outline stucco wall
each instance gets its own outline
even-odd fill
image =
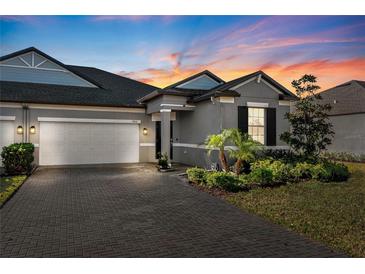
[[[277,92],[262,82],[253,81],[243,86],[239,87],[236,91],[240,93],[241,97],[236,97],[234,103],[221,103],[214,99],[214,103],[209,100],[197,103],[194,111],[190,112],[177,112],[176,121],[174,125],[174,142],[182,144],[203,145],[207,135],[212,134],[219,133],[221,129],[228,128],[234,128],[238,127],[238,106],[246,106],[248,102],[268,103],[268,107],[272,108],[276,108],[276,139],[278,147],[286,144],[280,140],[280,134],[289,129],[289,122],[284,119],[284,114],[290,111],[290,107],[279,105],[279,96]],[[206,150],[201,148],[181,147],[174,147],[174,161],[182,162],[186,164],[209,167],[213,163],[218,161],[217,156],[213,153],[211,157],[207,157]]]
[[[328,151],[347,152],[359,154],[365,154],[365,113],[361,114],[356,114],[336,116],[331,116],[330,121],[332,122],[335,133],[333,143],[329,146]]]
[[[49,117],[72,118],[119,119],[141,120],[139,132],[140,143],[155,143],[155,125],[151,120],[151,116],[143,113],[110,112],[100,111],[91,111],[47,109],[35,109],[29,108],[30,122],[30,126],[34,125],[36,128],[36,134],[29,135],[30,139],[29,141],[33,143],[37,146],[39,145],[39,126],[38,117]],[[0,107],[0,116],[16,116],[15,125],[15,129],[18,125],[22,125],[22,118],[23,116],[21,108],[8,108]],[[140,146],[140,162],[155,162],[155,148],[150,146]],[[15,142],[22,142],[22,135],[15,134]],[[147,128],[148,132],[148,135],[143,135],[143,128]],[[36,148],[36,163],[38,163],[38,148]]]

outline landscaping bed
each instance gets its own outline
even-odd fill
[[[26,175],[21,175],[17,176],[5,177],[0,177],[0,208],[4,205],[6,201],[12,197],[12,196],[19,188],[25,181],[27,177]]]
[[[30,143],[15,143],[9,145],[2,148],[1,154],[1,158],[3,166],[2,171],[1,169],[2,174],[0,178],[0,208],[4,205],[6,201],[10,199],[24,182],[29,175],[31,174],[35,167],[32,163],[34,160],[33,152],[34,154],[34,145]]]
[[[196,181],[190,183],[200,190],[221,198],[242,209],[259,215],[272,221],[304,235],[314,240],[320,241],[337,250],[341,250],[354,257],[365,257],[365,164],[353,163],[345,163],[352,175],[347,182],[321,182],[315,179],[303,180],[280,185],[276,187],[268,186],[263,187],[257,184],[252,188],[234,192],[228,191],[218,187],[211,187],[206,184]],[[195,169],[195,173],[200,172]]]

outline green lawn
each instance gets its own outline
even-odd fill
[[[249,192],[236,193],[225,197],[229,202],[239,207],[269,219],[274,222],[305,235],[315,240],[320,241],[337,250],[341,250],[354,257],[365,257],[365,163],[349,163],[348,166],[351,172],[351,177],[347,182],[341,183],[330,183],[308,182],[293,184],[271,189],[269,188],[253,190]]]
[[[16,190],[20,187],[27,177],[28,176],[22,175],[21,176],[3,177],[0,178],[0,206],[2,206],[11,196]]]

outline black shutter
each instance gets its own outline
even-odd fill
[[[244,133],[248,133],[248,107],[244,106],[238,106],[238,129],[239,129]]]
[[[267,131],[266,129],[267,136],[266,140],[267,144],[265,145],[270,146],[276,146],[276,109],[274,108],[267,108],[266,117],[266,125]]]

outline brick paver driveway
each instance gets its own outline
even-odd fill
[[[1,210],[1,257],[8,257],[230,257],[325,257],[340,256],[327,248],[270,223],[256,216],[243,212],[221,200],[199,191],[183,182],[171,174],[158,174],[151,165],[126,165],[121,167],[43,168],[32,175],[16,194]]]

